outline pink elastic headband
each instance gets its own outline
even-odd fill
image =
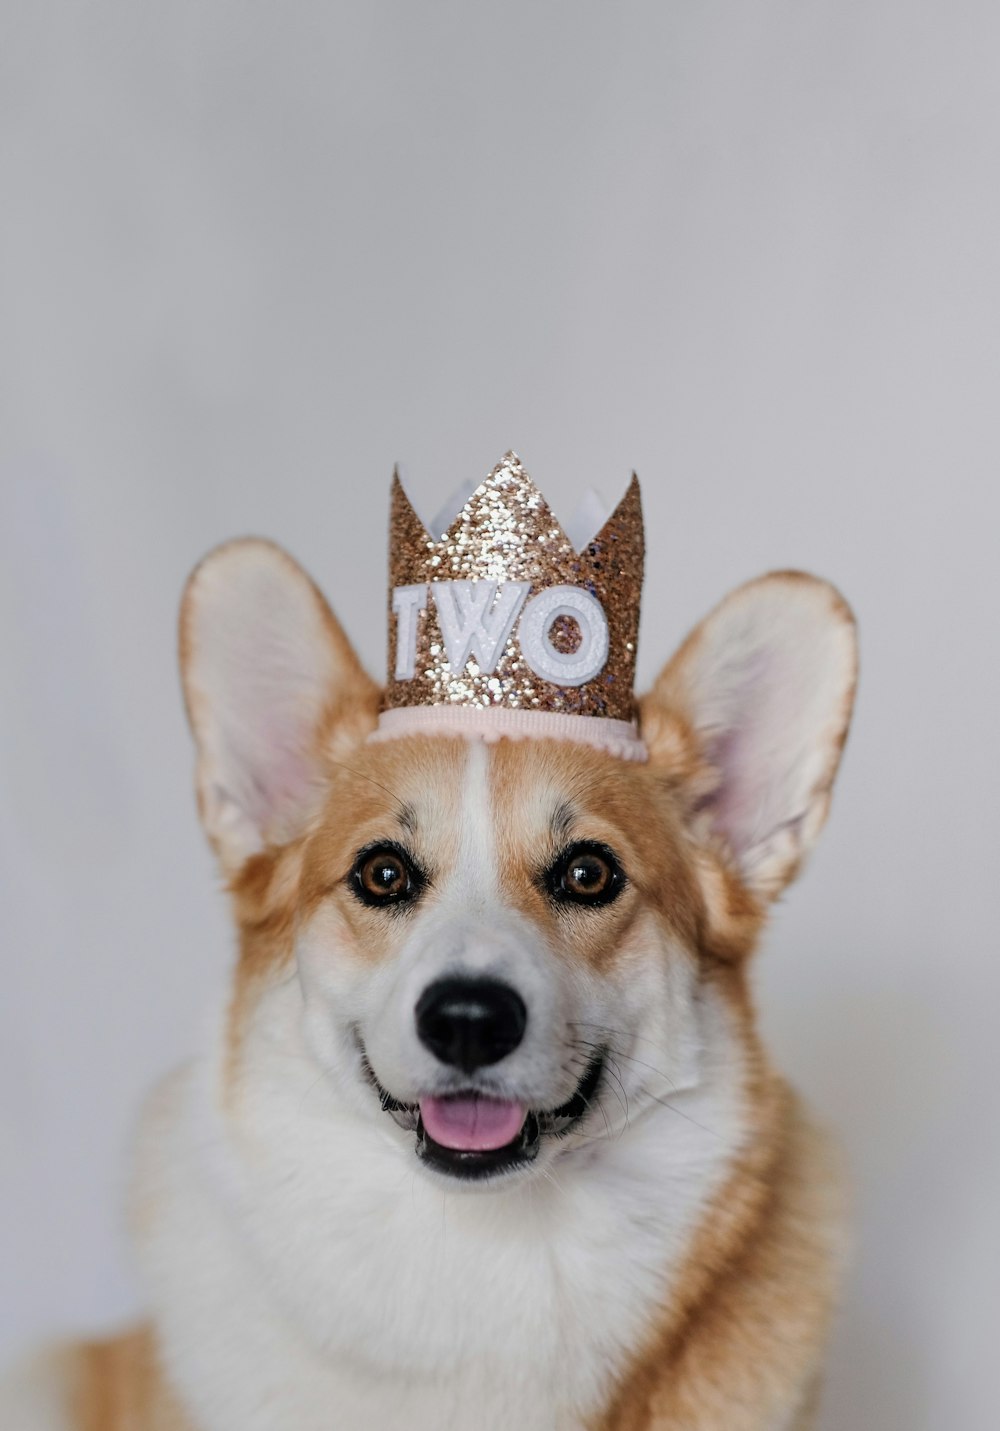
[[[635,725],[629,721],[563,713],[495,707],[478,707],[442,705],[401,707],[383,711],[369,740],[376,742],[413,735],[459,735],[492,743],[505,739],[549,738],[587,745],[623,759],[643,762],[648,759],[647,749]]]

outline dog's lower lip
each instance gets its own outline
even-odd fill
[[[573,1095],[556,1109],[544,1111],[528,1110],[519,1133],[507,1144],[497,1149],[471,1150],[448,1148],[438,1143],[427,1133],[420,1115],[419,1103],[405,1103],[395,1098],[379,1083],[359,1037],[358,1042],[363,1073],[378,1095],[382,1107],[402,1129],[416,1133],[417,1152],[423,1161],[450,1175],[469,1179],[486,1178],[526,1165],[536,1158],[543,1135],[563,1137],[586,1115],[597,1092],[603,1073],[606,1051],[600,1048],[588,1066]]]

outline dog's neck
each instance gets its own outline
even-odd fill
[[[746,1137],[745,1069],[740,1042],[722,1000],[708,994],[701,1010],[703,1046],[697,1088],[645,1109],[618,1137],[596,1137],[558,1160],[551,1175],[496,1192],[451,1192],[428,1180],[392,1130],[348,1111],[302,1048],[299,986],[291,981],[273,994],[260,1047],[246,1051],[238,1114],[223,1111],[218,1073],[224,1053],[193,1067],[163,1090],[150,1111],[140,1154],[135,1203],[141,1258],[168,1369],[202,1431],[265,1431],[280,1403],[282,1423],[303,1431],[328,1431],[332,1425],[423,1431],[577,1428],[603,1405],[658,1318],[668,1311],[699,1222]]]

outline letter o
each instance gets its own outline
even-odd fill
[[[582,587],[560,585],[544,589],[525,605],[518,629],[518,640],[522,654],[530,668],[538,677],[552,684],[569,687],[581,686],[596,677],[606,664],[609,648],[609,629],[606,615],[600,602]],[[559,651],[550,639],[551,626],[561,616],[572,617],[581,629],[581,639],[578,649],[570,653]]]

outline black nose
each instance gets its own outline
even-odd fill
[[[511,988],[494,980],[447,978],[432,983],[420,997],[416,1007],[416,1024],[419,1038],[441,1061],[470,1073],[479,1068],[496,1063],[518,1046],[523,1038],[527,1020],[527,1010],[521,997]]]

